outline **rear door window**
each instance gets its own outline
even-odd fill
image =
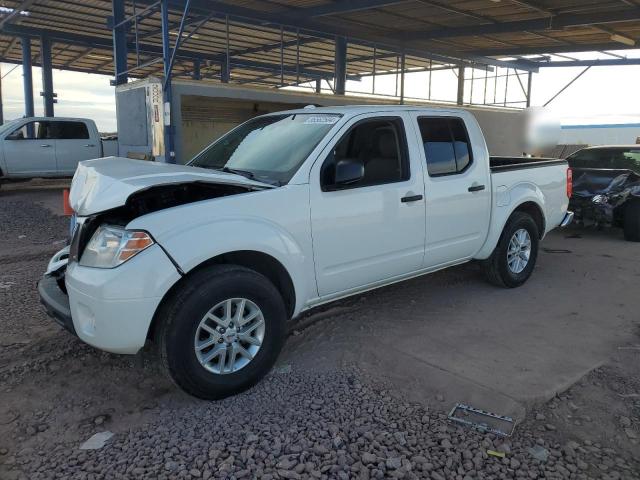
[[[418,122],[424,148],[428,172],[430,176],[438,176],[456,174],[465,171],[472,162],[472,151],[468,135],[462,119],[449,117],[419,117]]]
[[[89,134],[87,126],[84,122],[66,121],[55,121],[50,123],[48,131],[48,139],[65,140],[89,139]]]

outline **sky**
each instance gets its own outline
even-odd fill
[[[548,107],[563,124],[640,123],[640,66],[618,66],[614,67],[593,67],[553,101]],[[101,132],[114,132],[116,128],[114,87],[109,85],[110,77],[99,75],[53,70],[54,91],[59,95],[55,110],[56,116],[86,117],[95,120]],[[583,67],[542,69],[533,76],[532,105],[539,106],[544,104],[573,78],[582,71]],[[24,107],[21,66],[1,64],[2,80],[2,97],[5,120],[22,117]],[[457,80],[451,70],[435,73],[432,79],[432,98],[455,98]],[[405,89],[407,97],[424,97],[428,78],[426,72],[406,74]],[[41,92],[41,73],[39,68],[33,68],[35,115],[41,115],[43,111]],[[376,79],[376,93],[394,94],[396,78],[392,75]],[[371,78],[366,78],[359,82],[348,81],[347,90],[371,91]],[[513,76],[509,85],[509,100],[523,100],[523,94]],[[480,102],[484,87],[483,80],[474,82],[474,100]],[[633,58],[640,58],[640,50],[625,50],[617,53]],[[571,54],[576,58],[613,58],[596,54]],[[479,70],[475,75],[483,75]]]

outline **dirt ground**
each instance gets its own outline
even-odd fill
[[[161,374],[152,347],[135,356],[114,356],[86,346],[48,319],[38,301],[35,285],[51,255],[64,245],[68,220],[60,215],[59,183],[13,185],[0,192],[0,478],[420,478],[468,480],[478,478],[640,478],[640,282],[640,245],[624,242],[619,231],[568,230],[551,234],[543,243],[538,266],[528,284],[518,290],[500,290],[485,284],[474,265],[466,265],[371,292],[312,311],[293,323],[290,336],[275,371],[253,390],[220,402],[202,402],[179,391]],[[514,435],[506,439],[451,424],[445,416],[457,401],[517,418]],[[79,450],[79,446],[93,434],[107,430],[115,435],[99,450]]]

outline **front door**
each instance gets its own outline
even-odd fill
[[[491,210],[491,187],[488,154],[479,128],[472,118],[463,119],[455,116],[423,116],[418,113],[413,113],[414,125],[422,145],[421,156],[425,166],[426,230],[425,267],[434,267],[471,258],[480,250],[487,236]],[[474,128],[467,129],[465,122],[473,122]]]
[[[47,122],[31,121],[9,133],[3,140],[4,154],[7,167],[7,174],[13,176],[25,176],[52,175],[56,173],[55,143],[47,138]]]
[[[423,169],[415,142],[407,142],[406,134],[408,117],[395,116],[361,116],[347,124],[336,137],[337,141],[329,145],[312,169],[310,177],[311,215],[314,257],[319,295],[326,296],[365,286],[420,269],[423,259],[425,235],[425,215]],[[336,164],[342,161],[362,166],[364,174],[360,180],[342,185],[335,184]]]

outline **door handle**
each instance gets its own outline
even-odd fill
[[[401,198],[401,202],[404,203],[412,202],[422,200],[424,196],[420,195],[413,195],[411,196],[406,196]]]
[[[51,146],[50,144],[41,144],[40,147],[45,148],[47,148]]]
[[[481,191],[485,189],[485,185],[473,185],[468,188],[469,193],[470,192],[474,192]]]
[[[93,147],[96,145],[92,144],[85,144],[84,147]]]

